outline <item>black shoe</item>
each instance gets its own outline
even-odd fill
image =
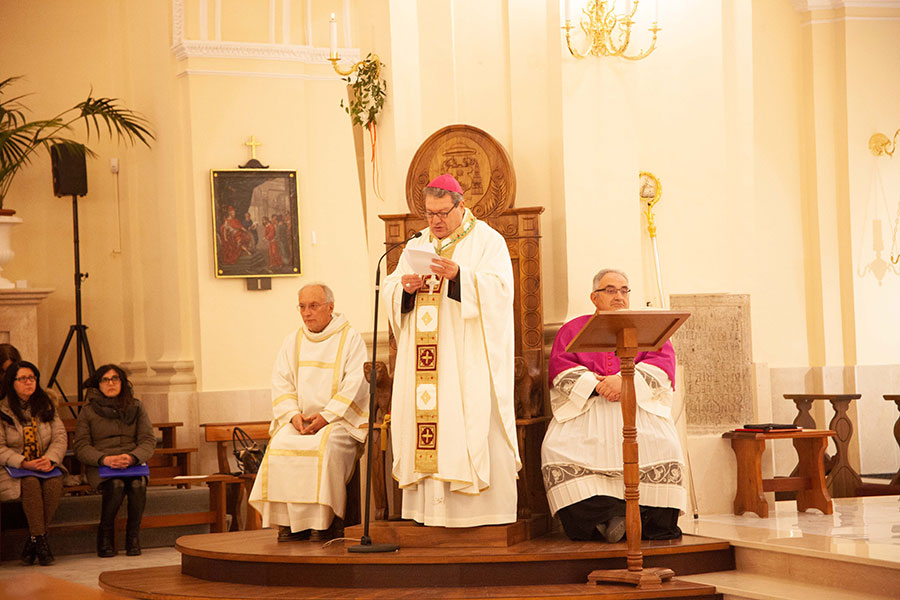
[[[141,547],[139,537],[139,530],[137,531],[128,531],[126,534],[126,556],[137,556],[141,555]]]
[[[97,538],[97,553],[98,557],[106,558],[116,556],[117,552],[115,547],[114,532],[113,528],[105,528],[102,524],[98,527]]]
[[[277,541],[280,542],[305,541],[310,539],[310,530],[304,530],[296,532],[291,532],[290,527],[284,526],[278,526],[278,532]]]
[[[39,563],[42,566],[47,566],[54,563],[55,559],[48,544],[46,534],[42,535],[36,537],[36,552]]]
[[[31,536],[27,539],[21,555],[21,561],[23,565],[33,565],[36,558],[36,536]]]

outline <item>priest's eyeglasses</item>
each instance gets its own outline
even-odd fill
[[[434,211],[425,210],[424,215],[427,221],[436,218],[441,220],[445,220],[449,215],[452,212],[459,206],[457,205],[445,211],[434,212]]]
[[[612,297],[619,293],[626,297],[630,294],[631,289],[627,287],[617,288],[613,286],[607,286],[607,287],[594,290],[596,292],[603,292],[608,296]]]
[[[113,376],[107,377],[103,377],[100,379],[100,383],[107,384],[112,384],[120,382],[120,378],[117,374]]]
[[[26,375],[18,377],[15,378],[15,381],[22,383],[28,383],[35,382],[36,380],[36,376],[32,374],[33,375]]]
[[[301,304],[303,303],[297,305],[297,310],[301,313],[308,309],[314,312],[318,310],[327,304],[314,302],[307,304]]]

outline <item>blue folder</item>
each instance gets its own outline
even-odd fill
[[[47,479],[63,475],[60,469],[56,467],[46,472],[36,471],[28,469],[24,469],[5,466],[5,468],[11,478],[34,477],[42,479]]]
[[[149,466],[145,464],[138,465],[134,465],[123,469],[118,469],[105,466],[100,466],[99,469],[99,478],[124,477],[130,477],[149,476],[150,473]]]

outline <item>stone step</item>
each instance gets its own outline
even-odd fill
[[[678,576],[678,580],[693,583],[715,586],[717,592],[723,594],[726,600],[803,600],[818,599],[839,600],[884,600],[897,598],[896,592],[889,594],[872,594],[856,591],[842,590],[827,586],[794,581],[787,579],[737,571],[725,571],[698,575]]]
[[[731,598],[744,598],[756,600],[805,600],[811,598],[827,598],[837,600],[881,600],[897,598],[897,583],[900,579],[900,564],[884,561],[850,558],[825,552],[812,555],[806,551],[770,545],[763,547],[742,546],[741,541],[732,541],[735,551],[735,570],[679,577],[688,581],[716,586],[717,590]]]
[[[98,523],[102,499],[98,493],[81,496],[63,496],[51,526],[49,537],[54,553],[60,555],[90,553],[96,550],[96,524]],[[148,487],[147,502],[143,516],[201,513],[209,510],[209,493],[206,486],[183,489],[164,487]],[[0,560],[17,559],[27,535],[27,525],[19,503],[5,503],[2,507],[2,514],[0,542]],[[208,524],[161,527],[142,527],[141,542],[145,548],[172,546],[179,536],[210,532]],[[127,498],[120,509],[118,516],[120,520],[126,517]],[[117,532],[117,546],[121,549],[124,545],[124,535]]]

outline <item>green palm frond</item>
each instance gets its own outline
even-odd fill
[[[73,125],[80,121],[84,123],[88,141],[93,133],[99,138],[103,130],[112,138],[124,139],[133,144],[139,142],[149,147],[154,135],[146,118],[122,105],[115,98],[93,97],[92,91],[84,101],[50,119],[28,121],[26,114],[27,107],[22,103],[23,95],[3,100],[4,90],[22,77],[8,77],[0,82],[0,209],[3,204],[3,200],[16,173],[31,162],[35,152],[40,149],[49,150],[53,145],[61,144],[71,151],[89,156],[96,156],[87,146],[67,136]]]

